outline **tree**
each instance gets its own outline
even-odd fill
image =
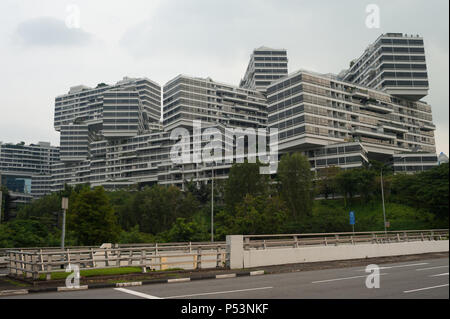
[[[340,172],[341,168],[334,166],[330,166],[332,167],[327,167],[323,169],[318,170],[317,175],[318,179],[317,182],[317,190],[319,194],[323,194],[326,200],[331,195],[334,199],[334,196],[337,192],[336,175]]]
[[[264,196],[254,196],[247,194],[243,201],[236,205],[234,215],[224,210],[217,214],[216,219],[217,224],[216,231],[217,238],[224,239],[225,235],[236,234],[266,234],[279,233],[287,219],[288,213],[284,202],[277,196],[270,197]]]
[[[406,174],[398,174],[393,177],[392,186],[392,194],[393,200],[402,203],[415,206],[422,209],[427,210],[439,217],[441,219],[446,219],[448,222],[449,206],[449,165],[446,163],[427,171],[412,175]]]
[[[230,170],[229,176],[224,188],[225,195],[224,196],[225,205],[230,212],[234,210],[235,206],[242,202],[246,195],[258,196],[263,195],[267,195],[269,191],[268,175],[260,174],[261,163],[249,163],[246,161],[243,163],[234,164]]]
[[[143,232],[154,234],[168,230],[176,220],[178,218],[190,218],[198,211],[199,205],[197,201],[191,193],[183,193],[175,186],[167,186],[155,185],[151,187],[146,187],[134,197],[133,207],[132,211],[136,214],[136,219],[139,223]]]
[[[191,221],[187,222],[185,218],[177,218],[171,229],[161,235],[168,242],[176,242],[201,241],[205,241],[209,239],[209,236],[206,225],[204,225]]]
[[[286,203],[292,217],[298,220],[310,215],[312,210],[313,198],[312,175],[308,159],[300,153],[296,153],[292,154],[286,154],[281,159],[278,168],[278,178],[280,182],[281,196]]]
[[[342,170],[336,177],[336,185],[337,183],[339,193],[343,195],[344,199],[344,206],[347,207],[349,198],[351,200],[358,190],[357,179],[357,177],[353,169],[350,169],[346,170]]]
[[[355,181],[357,185],[357,188],[363,202],[369,201],[377,188],[375,181],[376,171],[363,168],[357,168],[352,171]]]
[[[120,228],[117,223],[116,216],[103,187],[99,186],[91,190],[87,187],[82,188],[79,192],[71,194],[69,205],[67,228],[75,234],[80,245],[98,245],[104,243],[114,243],[118,240],[120,232]]]

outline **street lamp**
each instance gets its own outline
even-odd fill
[[[386,235],[387,233],[386,220],[385,205],[384,194],[383,177],[383,168],[382,166],[380,172],[381,187],[382,203],[383,211],[384,225],[384,229]]]
[[[211,242],[214,242],[214,164],[212,167],[212,179],[211,196]]]
[[[62,250],[64,249],[65,239],[66,218],[66,211],[68,208],[68,200],[70,200],[66,197],[63,197],[62,200],[63,217],[62,224],[61,244],[61,248]]]

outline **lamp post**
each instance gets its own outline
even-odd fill
[[[214,242],[214,166],[212,166],[212,178],[211,197],[211,242]]]
[[[63,216],[62,225],[61,243],[61,247],[62,251],[64,249],[65,239],[66,218],[66,211],[68,208],[68,198],[63,196],[62,201]]]
[[[2,220],[2,192],[0,189],[0,224]]]
[[[385,205],[384,194],[383,176],[383,168],[381,168],[380,174],[381,186],[382,204],[383,209],[384,227],[385,234],[387,234],[386,221]]]

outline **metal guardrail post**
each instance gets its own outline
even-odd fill
[[[96,266],[94,251],[94,249],[92,248],[90,248],[90,257],[92,264],[92,268],[95,268]]]
[[[31,258],[33,264],[32,265],[32,276],[33,280],[35,280],[39,279],[39,272],[40,266],[38,262],[39,256],[37,253],[36,255],[32,255]]]
[[[216,268],[220,268],[221,267],[221,263],[222,253],[220,252],[220,248],[221,247],[217,246],[216,251]]]
[[[109,250],[106,248],[104,252],[104,256],[105,260],[104,262],[106,267],[110,266],[109,265]]]
[[[146,252],[144,248],[142,251],[141,249],[141,264],[143,265],[142,268],[142,273],[146,273],[147,272],[146,269]]]
[[[46,280],[51,280],[52,264],[51,265],[52,261],[52,255],[48,255],[47,258],[47,267]]]
[[[121,250],[118,248],[117,247],[116,254],[116,266],[119,267],[120,267],[121,254]]]
[[[338,246],[339,240],[339,235],[335,235],[335,246]]]
[[[294,236],[294,248],[298,248],[299,247],[298,242],[298,237],[296,236]]]
[[[202,254],[201,256],[202,252],[202,248],[200,247],[198,247],[197,250],[197,269],[201,269],[202,267]]]

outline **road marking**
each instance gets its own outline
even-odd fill
[[[436,286],[421,288],[412,290],[404,291],[404,293],[408,293],[415,292],[419,291],[432,289],[444,287],[449,286],[449,284],[445,284],[443,285]]]
[[[449,276],[449,275],[448,271],[447,273],[445,273],[433,275],[429,276],[432,277],[445,276]]]
[[[140,297],[147,299],[162,299],[162,298],[154,296],[139,292],[128,289],[122,288],[114,288],[114,290],[120,291],[126,293]]]
[[[446,266],[442,266],[430,267],[426,268],[416,269],[416,271],[430,270],[432,269],[447,268],[450,266],[448,265],[444,265]]]
[[[409,267],[414,266],[426,265],[430,263],[417,263],[415,264],[400,265],[392,266],[380,266],[379,269],[381,270],[395,268]],[[358,271],[365,271],[365,269],[361,269]]]
[[[318,281],[311,282],[314,283],[320,283],[336,281],[351,279],[367,277],[366,275],[360,275],[362,276],[345,277],[341,278],[330,279]],[[385,275],[388,273],[383,273],[379,275],[382,276],[380,275]]]
[[[211,295],[224,294],[239,292],[253,291],[258,290],[272,289],[274,287],[261,287],[259,288],[254,288],[235,290],[225,291],[217,292],[201,293],[186,295],[172,296],[168,297],[164,297],[164,299],[182,298],[186,297],[201,296]]]

